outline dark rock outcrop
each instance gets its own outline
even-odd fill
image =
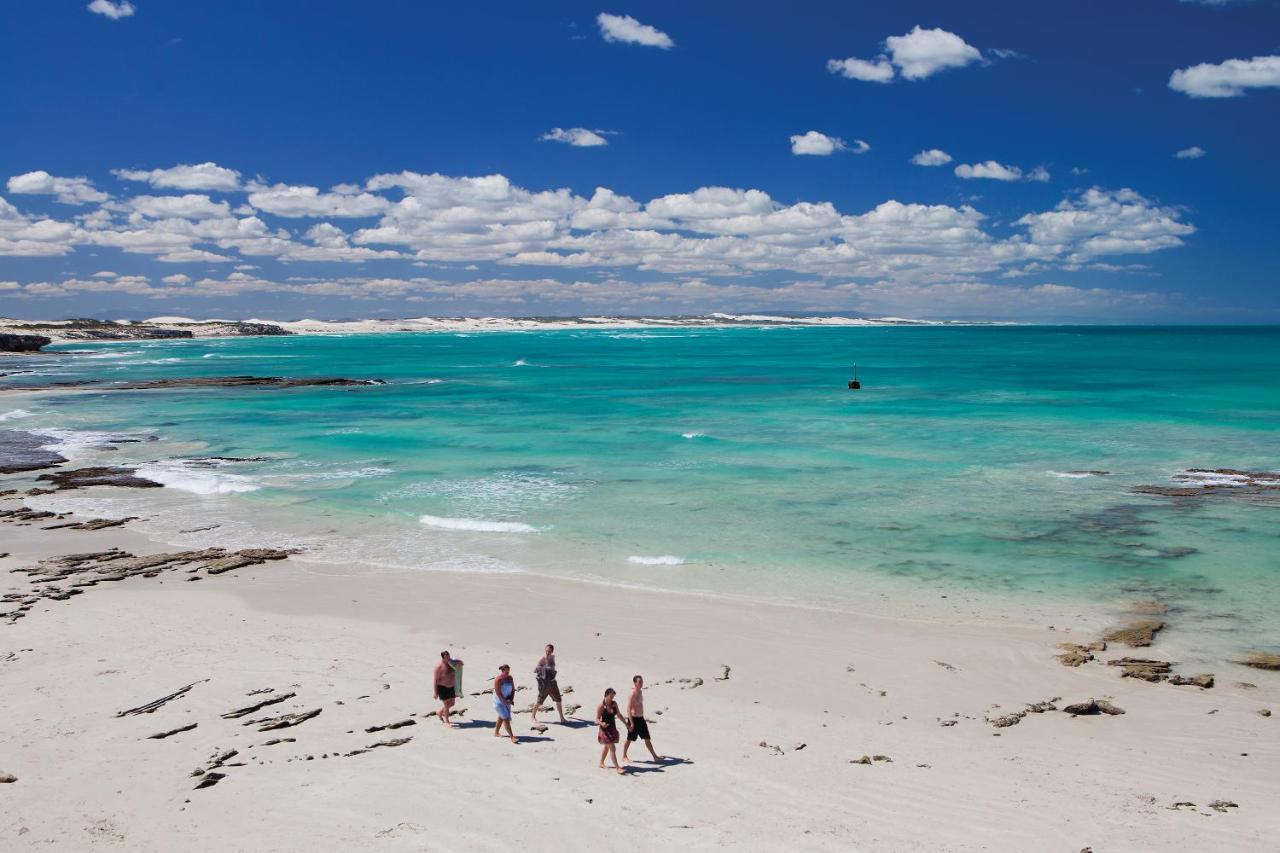
[[[1147,620],[1143,619],[1113,630],[1102,637],[1103,641],[1122,643],[1131,647],[1143,647],[1150,646],[1154,640],[1154,635],[1166,627],[1164,622],[1157,620]]]
[[[1092,698],[1087,701],[1066,706],[1061,710],[1073,716],[1106,714],[1107,715],[1121,715],[1125,713],[1123,709],[1106,700],[1101,700]]]
[[[1123,667],[1121,676],[1135,678],[1153,683],[1168,680],[1171,674],[1172,662],[1142,658],[1125,657],[1108,661],[1108,665]]]
[[[317,386],[368,386],[385,384],[385,380],[373,379],[354,379],[335,377],[290,378],[286,377],[262,377],[244,375],[240,376],[205,377],[184,377],[136,381],[104,386],[109,389],[130,390],[139,390],[169,388],[232,387],[246,387],[255,386],[279,388],[287,388]]]
[[[141,477],[137,477],[134,469],[118,467],[88,467],[39,475],[36,480],[52,482],[59,490],[76,489],[91,486],[111,486],[135,488],[160,488],[163,484]]]
[[[53,467],[64,463],[68,460],[61,455],[42,446],[50,443],[50,438],[19,430],[0,430],[0,474],[25,472]]]
[[[28,353],[40,351],[42,347],[51,343],[51,339],[41,335],[35,335],[4,333],[0,333],[0,352]]]
[[[1243,665],[1263,670],[1271,670],[1275,671],[1280,670],[1280,654],[1261,652],[1251,652],[1245,658],[1237,661]]]

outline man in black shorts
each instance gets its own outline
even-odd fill
[[[545,654],[539,661],[535,669],[535,675],[538,686],[538,695],[531,712],[531,722],[537,723],[537,713],[548,697],[552,699],[562,724],[568,724],[562,709],[562,697],[556,680],[557,676],[555,650],[553,644],[548,644],[545,648]]]
[[[643,696],[643,679],[641,675],[634,675],[633,680],[633,690],[628,701],[627,712],[630,722],[626,745],[624,745],[623,760],[628,760],[628,752],[631,744],[637,740],[643,740],[655,763],[661,763],[664,759],[657,755],[652,745],[647,722],[644,717]]]

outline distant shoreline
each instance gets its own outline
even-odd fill
[[[957,326],[992,325],[988,323],[968,321],[933,321],[894,317],[869,318],[837,316],[831,317],[717,313],[700,316],[646,317],[585,316],[581,317],[423,317],[400,319],[365,319],[332,321],[309,319],[291,321],[200,319],[176,316],[161,316],[140,320],[113,321],[90,319],[62,320],[20,320],[0,318],[0,334],[46,337],[50,344],[93,341],[292,335],[307,335],[437,331],[446,332],[515,331],[581,329],[781,327],[834,327]]]

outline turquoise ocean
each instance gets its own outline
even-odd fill
[[[319,561],[380,571],[530,572],[626,587],[639,586],[842,609],[982,619],[1001,613],[1030,621],[1100,624],[1124,611],[1126,600],[1158,600],[1172,607],[1169,635],[1215,653],[1280,646],[1280,492],[1222,488],[1189,498],[1134,494],[1138,485],[1178,486],[1191,468],[1280,471],[1280,329],[1274,328],[998,327],[790,327],[597,329],[477,333],[410,333],[74,344],[0,382],[107,380],[235,374],[377,378],[388,384],[364,388],[99,390],[0,398],[0,428],[42,430],[77,461],[137,462],[168,489],[68,493],[43,499],[85,511],[143,514],[142,530],[178,544],[295,544]],[[845,388],[855,362],[863,388]]]

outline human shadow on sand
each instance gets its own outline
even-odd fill
[[[646,773],[662,773],[669,767],[695,763],[690,759],[675,757],[666,757],[660,762],[647,761],[636,763],[628,763],[624,768],[628,775]]]

